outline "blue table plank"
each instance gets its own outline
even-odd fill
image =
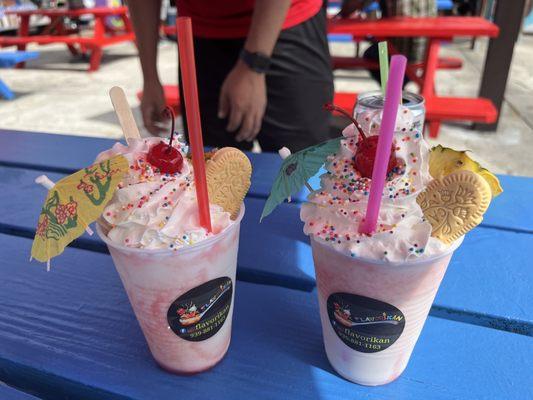
[[[468,234],[463,246],[456,252],[436,301],[433,313],[443,317],[533,335],[533,304],[526,298],[533,284],[533,276],[527,266],[531,264],[528,258],[529,248],[533,247],[533,235],[488,228],[478,228]],[[308,238],[303,234],[299,214],[299,207],[295,204],[284,204],[260,224],[259,219],[263,205],[263,199],[246,198],[246,213],[243,221],[238,264],[238,280],[282,286],[307,291],[315,287],[313,261]],[[42,171],[0,167],[0,205],[11,211],[0,214],[0,232],[32,237],[40,207],[45,197],[45,190],[32,182]],[[85,235],[73,245],[105,253],[106,248],[97,236]],[[57,180],[62,175],[49,173],[50,179]],[[64,260],[60,257],[55,263],[64,264]]]
[[[68,174],[92,163],[98,153],[111,147],[115,141],[107,139],[94,138],[64,135],[57,135],[6,130],[0,129],[0,164],[17,166],[25,168],[38,168],[50,171],[54,171]]]
[[[13,166],[65,173],[70,173],[90,164],[98,153],[112,146],[115,140],[82,137],[10,131],[0,129],[0,165]],[[533,233],[533,213],[530,209],[531,199],[533,195],[533,180],[521,177],[500,176],[505,192],[493,202],[482,224],[484,226],[523,231]],[[255,154],[249,153],[254,169],[249,196],[263,199],[268,196],[272,184],[281,164],[280,156],[271,153]],[[293,202],[304,202],[309,191],[305,189],[293,196]],[[314,177],[311,181],[312,187],[318,187],[318,178]]]
[[[245,202],[246,208],[246,214],[241,233],[239,256],[239,276],[243,276],[244,269],[253,274],[247,281],[262,283],[268,283],[308,291],[312,290],[315,286],[313,258],[310,251],[309,240],[303,233],[303,225],[300,221],[298,208],[287,205],[281,205],[281,212],[259,222],[263,206],[263,199],[246,198]]]
[[[5,400],[38,400],[38,398],[36,397],[8,386],[3,385],[0,381],[0,399]]]
[[[529,337],[437,318],[430,317],[406,371],[397,381],[383,387],[369,388],[349,383],[334,373],[324,354],[316,298],[314,294],[282,288],[243,283],[237,283],[233,337],[229,353],[219,366],[204,374],[188,377],[175,376],[162,371],[153,362],[109,256],[71,248],[63,256],[65,263],[48,273],[36,265],[28,265],[27,254],[31,244],[27,239],[0,235],[3,252],[0,271],[0,379],[48,398],[99,399],[161,399],[165,398],[284,399],[457,399],[461,398],[492,399],[496,398],[523,399],[531,396],[530,372],[533,367],[533,348]]]
[[[485,215],[481,226],[490,227],[494,227],[500,229],[507,229],[525,232],[533,233],[533,178],[498,175],[504,191],[500,196],[494,199],[487,213]]]

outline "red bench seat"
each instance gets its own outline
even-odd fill
[[[429,125],[430,137],[436,137],[441,122],[446,121],[466,121],[490,124],[496,121],[498,113],[494,105],[489,99],[481,98],[466,98],[444,97],[433,97],[426,100],[426,120]],[[336,92],[334,99],[335,104],[350,113],[352,113],[357,98],[357,94],[344,92]]]

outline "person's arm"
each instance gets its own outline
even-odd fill
[[[238,141],[246,140],[251,142],[259,132],[266,107],[267,100],[265,74],[253,71],[240,59],[227,77],[221,89],[219,104],[219,118],[228,118],[227,130],[231,132],[240,129],[236,137]],[[250,29],[244,47],[248,51],[253,53],[258,52],[271,56],[290,5],[291,0],[256,0]]]
[[[143,75],[143,97],[141,101],[141,110],[144,124],[147,130],[153,134],[157,134],[161,132],[161,124],[165,119],[162,111],[165,106],[165,102],[163,90],[159,78],[157,70],[157,49],[159,38],[159,32],[161,0],[128,0],[127,2],[136,37],[136,41]]]

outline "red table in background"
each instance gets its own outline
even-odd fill
[[[491,123],[496,121],[498,113],[493,103],[485,98],[442,97],[437,95],[435,91],[435,73],[438,68],[458,68],[457,60],[439,60],[438,55],[441,41],[449,41],[456,37],[496,37],[499,33],[499,28],[491,22],[479,17],[447,17],[413,18],[402,17],[368,21],[343,19],[333,19],[328,22],[328,33],[337,34],[349,34],[358,39],[371,37],[376,40],[384,40],[394,37],[426,37],[428,41],[428,48],[425,59],[422,63],[410,64],[407,69],[407,73],[411,80],[418,84],[426,102],[426,119],[429,129],[430,137],[437,137],[441,122],[449,120]],[[355,57],[332,57],[333,69],[371,68],[375,66],[370,61]],[[357,97],[356,93],[337,92],[334,99],[335,103],[350,112],[353,110]],[[165,95],[168,105],[179,108],[179,96],[177,88],[173,86],[165,86]],[[176,35],[176,28],[172,26],[164,26],[163,31],[168,35]],[[143,97],[140,92],[139,98]]]
[[[394,37],[426,37],[428,41],[428,48],[425,59],[422,63],[409,65],[407,73],[410,78],[420,86],[421,92],[426,101],[426,117],[431,137],[437,137],[442,120],[457,120],[488,123],[496,122],[497,111],[491,100],[480,98],[441,97],[435,93],[435,73],[439,65],[438,53],[441,41],[448,41],[456,37],[496,37],[499,33],[499,28],[491,22],[479,17],[446,17],[414,18],[402,17],[368,21],[341,19],[333,19],[328,22],[328,33],[349,34],[356,38],[364,38],[371,37],[376,40],[384,40]],[[358,68],[366,66],[359,57],[333,57],[333,69]],[[352,94],[342,96],[347,103],[339,105],[349,109],[353,108],[353,103],[347,104],[356,97]]]
[[[39,9],[33,10],[11,11],[5,14],[17,15],[21,18],[17,36],[13,37],[0,37],[0,47],[15,46],[20,50],[25,50],[27,44],[34,43],[41,45],[56,43],[65,43],[72,54],[84,53],[90,50],[90,64],[89,71],[95,71],[99,69],[104,47],[123,42],[136,40],[127,12],[127,7],[98,7],[83,9]],[[62,21],[64,17],[75,18],[91,14],[94,18],[94,27],[90,36],[81,36],[79,32],[70,32],[65,30]],[[31,15],[47,16],[51,18],[50,30],[48,34],[29,35],[29,23]],[[117,17],[121,19],[124,25],[123,29],[115,30],[108,27],[105,20],[109,17]]]

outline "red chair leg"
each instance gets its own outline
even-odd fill
[[[95,18],[94,27],[93,40],[93,44],[94,42],[90,59],[90,66],[89,71],[91,72],[98,71],[102,57],[103,51],[102,43],[104,38],[105,28],[105,20],[101,15]]]
[[[427,99],[435,94],[434,87],[435,89],[435,75],[438,65],[438,56],[440,45],[438,38],[429,40],[426,57],[425,64],[425,70],[424,72],[421,90],[423,96]]]
[[[29,16],[23,15],[20,19],[20,23],[18,31],[18,36],[23,37],[28,36],[29,34]],[[20,44],[18,45],[17,46],[17,50],[20,51],[25,51],[26,49],[26,44]],[[20,69],[25,67],[25,62],[21,62],[17,64],[16,63],[16,68]]]
[[[438,136],[441,124],[441,122],[439,121],[431,121],[428,123],[429,131],[429,137],[432,138],[437,138]]]
[[[94,72],[98,70],[99,69],[102,57],[103,51],[101,47],[94,47],[91,53],[90,61],[90,65],[89,72]]]
[[[76,45],[71,44],[67,44],[68,49],[70,52],[72,56],[78,56],[80,54],[75,46]]]

